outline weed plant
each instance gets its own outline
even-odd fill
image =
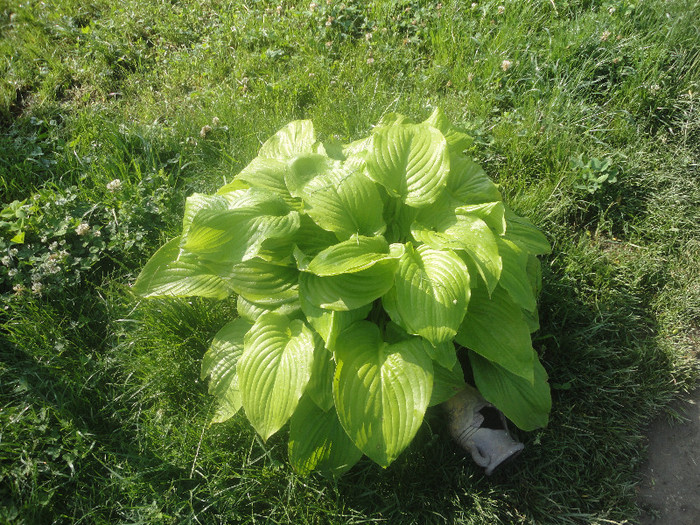
[[[0,8],[0,523],[623,523],[639,517],[634,498],[645,447],[644,430],[650,419],[695,382],[700,313],[700,8],[695,1],[429,1],[233,2],[225,0],[48,2],[3,0]],[[220,425],[208,426],[214,407],[199,376],[199,362],[217,328],[233,315],[234,304],[214,307],[208,301],[136,302],[128,287],[155,248],[176,234],[186,196],[219,188],[255,156],[260,143],[291,119],[312,118],[322,138],[348,142],[365,135],[384,113],[396,111],[422,120],[435,105],[475,138],[470,153],[500,185],[506,201],[546,232],[554,250],[545,260],[539,331],[534,341],[553,388],[553,410],[548,428],[520,435],[527,449],[509,468],[488,478],[449,441],[440,410],[429,412],[415,442],[386,471],[364,459],[335,484],[321,477],[298,478],[286,463],[286,435],[261,443],[240,416]]]

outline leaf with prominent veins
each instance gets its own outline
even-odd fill
[[[389,466],[411,441],[420,426],[431,396],[433,379],[432,363],[425,350],[426,341],[416,338],[390,345],[383,342],[376,324],[361,320],[343,332],[337,343],[335,354],[337,364],[333,387],[336,410],[340,421],[348,435],[359,449],[380,465]]]
[[[367,173],[370,178],[383,186],[391,197],[400,198],[406,205],[419,208],[427,206],[436,201],[445,188],[450,168],[450,162],[446,139],[436,128],[426,124],[407,124],[384,127],[372,135],[372,143],[367,155]]]
[[[268,313],[259,317],[244,339],[244,351],[238,363],[239,386],[241,393],[243,407],[250,422],[265,441],[283,426],[293,414],[310,378],[313,365],[316,342],[313,332],[300,320],[290,320],[287,316],[274,313]]]
[[[415,248],[408,242],[405,252],[400,259],[394,286],[383,298],[383,304],[393,321],[402,327],[410,334],[420,335],[435,345],[451,341],[457,332],[467,310],[470,294],[469,275],[467,265],[450,249],[433,249],[426,245],[422,245]]]
[[[292,195],[302,199],[306,213],[323,229],[334,232],[340,239],[346,239],[354,234],[372,236],[382,233],[386,227],[382,215],[382,200],[376,184],[364,175],[364,162],[357,158],[350,158],[343,162],[320,155],[309,154],[299,157],[292,162],[286,178],[287,185]]]

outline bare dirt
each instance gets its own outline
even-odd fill
[[[638,504],[642,512],[640,519],[641,525],[700,525],[700,386],[689,397],[673,404],[672,408],[683,417],[684,422],[670,422],[668,415],[663,415],[653,422],[649,429],[648,437],[649,441],[648,459],[642,470],[643,480],[639,489]]]

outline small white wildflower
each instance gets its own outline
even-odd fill
[[[96,237],[100,237],[101,235],[101,231],[99,230],[94,230],[93,232],[93,236]]]
[[[325,22],[326,27],[330,27],[331,26],[334,19],[334,18],[330,16],[326,19],[328,20]]]
[[[40,240],[41,243],[44,244],[48,241],[48,238],[46,236],[42,236]]]
[[[218,126],[220,123],[220,119],[216,116],[212,118],[212,125],[214,126]]]
[[[9,250],[9,255],[12,257],[16,257],[18,254],[18,250],[15,248],[13,248]]]
[[[55,251],[58,247],[58,242],[54,241],[49,246],[49,250],[51,251]]]
[[[27,289],[21,284],[17,284],[13,286],[13,291],[18,295],[24,292]]]
[[[200,136],[203,138],[205,138],[212,130],[211,126],[207,125],[206,125],[202,127],[200,131]]]
[[[497,9],[499,15],[503,14],[505,11],[505,6],[501,5],[499,5]]]
[[[616,10],[617,9],[613,6],[614,7],[610,7],[608,11],[610,15],[614,14]]]
[[[476,2],[474,2],[471,4],[471,8],[473,9],[476,9],[478,5]]]
[[[504,72],[508,71],[511,67],[512,66],[512,62],[509,60],[503,60],[500,67]]]
[[[373,35],[371,34],[373,33],[369,32],[365,34],[365,39],[366,41],[370,41],[371,40]]]
[[[606,30],[606,31],[603,32],[600,37],[600,40],[604,42],[607,41],[610,36],[611,36],[611,32]]]
[[[18,274],[18,270],[15,268],[13,268],[8,270],[8,276],[11,278],[17,275]]]
[[[33,293],[40,295],[42,291],[43,287],[43,284],[40,282],[38,281],[33,283],[32,288]]]
[[[86,234],[90,231],[90,227],[89,224],[85,223],[80,223],[76,229],[76,233],[80,236],[82,236]]]
[[[318,4],[314,2],[311,2],[309,6],[309,8],[311,11],[315,10],[318,6]]]
[[[115,192],[121,189],[122,183],[120,179],[114,179],[106,185],[107,190],[111,192]]]
[[[370,57],[367,60],[367,64],[371,64],[370,65],[374,63],[374,58]]]
[[[2,263],[2,265],[7,266],[9,267],[12,261],[11,257],[8,255],[9,256],[5,256],[0,259],[0,263]]]

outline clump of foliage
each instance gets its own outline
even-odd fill
[[[218,332],[202,362],[202,377],[210,377],[210,392],[220,400],[214,421],[225,421],[243,407],[247,418],[264,440],[289,423],[289,457],[294,467],[304,474],[316,469],[339,476],[364,454],[387,467],[413,439],[428,407],[445,401],[464,385],[464,372],[457,358],[457,347],[467,348],[474,380],[481,393],[524,431],[546,425],[551,404],[547,377],[532,346],[530,332],[538,327],[536,301],[540,279],[538,255],[549,251],[547,240],[530,222],[506,208],[498,189],[481,168],[463,153],[471,141],[437,110],[425,122],[415,123],[397,113],[384,117],[368,137],[346,145],[318,142],[311,121],[293,121],[263,144],[257,157],[214,195],[193,194],[186,201],[182,235],[165,244],[145,266],[133,288],[141,296],[200,296],[221,299],[236,293],[238,315]]]

